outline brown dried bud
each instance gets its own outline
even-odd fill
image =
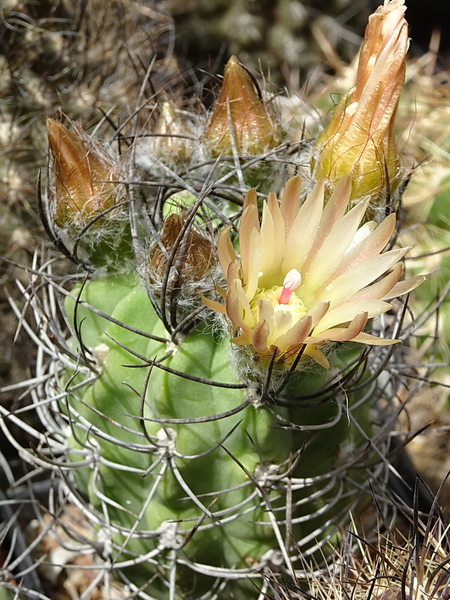
[[[111,182],[118,179],[118,171],[116,165],[102,156],[90,147],[78,133],[70,131],[60,123],[52,119],[47,119],[47,126],[50,151],[53,159],[52,169],[55,176],[55,202],[53,218],[58,227],[78,230],[84,227],[94,219],[115,205],[117,201],[117,186]]]
[[[167,275],[168,265],[171,269],[169,276],[169,288],[180,287],[182,282],[199,282],[208,272],[215,261],[214,246],[210,241],[191,227],[187,230],[180,241],[179,237],[185,223],[181,215],[175,213],[168,216],[164,222],[160,240],[154,243],[150,249],[148,267],[148,277],[152,283],[162,281]]]
[[[263,100],[252,79],[236,57],[232,56],[225,67],[222,88],[205,131],[205,139],[213,156],[218,156],[222,153],[232,154],[231,138],[233,138],[239,154],[258,154],[278,144],[277,127],[268,114]]]

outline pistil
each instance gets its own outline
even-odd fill
[[[291,269],[287,274],[284,279],[283,283],[283,287],[278,303],[284,305],[288,304],[292,294],[294,290],[298,288],[301,282],[301,275],[299,271],[295,269]]]

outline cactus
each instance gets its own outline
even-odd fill
[[[295,582],[308,565],[325,565],[339,544],[352,514],[362,514],[374,493],[381,504],[389,469],[389,441],[397,420],[395,354],[401,339],[406,295],[423,280],[420,276],[402,281],[402,260],[409,248],[392,248],[396,224],[394,203],[389,196],[402,174],[395,143],[385,153],[386,168],[373,184],[372,170],[379,174],[380,156],[364,158],[364,170],[346,158],[336,169],[338,180],[316,180],[318,172],[328,177],[325,139],[334,139],[341,109],[319,140],[307,144],[289,139],[235,57],[230,60],[222,92],[207,124],[167,103],[161,101],[153,138],[138,135],[139,110],[133,126],[134,140],[126,156],[113,155],[77,127],[72,132],[52,119],[48,124],[51,157],[46,197],[41,200],[46,228],[59,249],[87,272],[58,280],[46,262],[35,271],[45,284],[41,295],[23,290],[39,324],[38,386],[32,393],[46,431],[28,460],[61,475],[60,499],[86,511],[98,534],[91,544],[103,561],[96,582],[113,572],[139,598],[262,598],[275,579]],[[396,92],[383,97],[379,81],[376,93],[389,105],[380,137],[387,132],[391,143],[399,89],[403,82],[406,43],[402,1],[395,0],[376,11],[374,21],[395,12],[401,44],[390,49],[402,67],[387,73]],[[367,93],[363,74],[358,94]],[[367,133],[365,143],[376,137],[377,131]],[[368,334],[369,320],[379,317]]]

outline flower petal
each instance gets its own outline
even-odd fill
[[[227,314],[226,307],[222,304],[211,300],[202,295],[201,296],[203,302],[204,302],[206,306],[212,310],[221,314]]]
[[[267,202],[263,204],[263,212],[261,225],[260,238],[263,242],[262,248],[263,252],[262,260],[260,269],[262,273],[259,282],[259,287],[265,287],[265,281],[270,282],[274,280],[277,276],[280,277],[280,266],[279,255],[284,253],[284,237],[279,237],[279,233],[275,231],[275,225]]]
[[[290,312],[282,310],[277,310],[274,314],[274,323],[273,340],[273,344],[278,343],[278,340],[291,328],[292,324],[292,316]]]
[[[374,300],[355,302],[347,302],[340,305],[337,308],[330,310],[318,324],[314,331],[314,335],[317,335],[326,330],[339,325],[351,322],[355,317],[357,315],[363,312],[367,312],[370,319],[386,312],[392,308],[390,304],[374,298]]]
[[[293,223],[298,210],[301,188],[301,178],[297,176],[289,179],[282,193],[280,210],[284,220],[285,226],[285,231],[286,239],[289,234],[290,229]]]
[[[329,362],[323,353],[319,349],[312,345],[307,345],[303,354],[308,356],[314,360],[320,365],[324,368],[328,370],[330,366]]]
[[[413,290],[427,278],[423,276],[417,276],[400,282],[393,287],[390,292],[383,296],[382,300],[389,300],[403,295],[408,293]]]
[[[360,343],[378,346],[385,345],[391,345],[396,344],[401,342],[401,339],[391,339],[383,338],[362,332],[357,336],[355,337],[353,341]]]
[[[367,209],[368,200],[359,203],[341,219],[329,232],[325,239],[322,240],[321,245],[316,254],[309,267],[308,273],[304,277],[303,284],[306,289],[319,289],[328,282],[330,278],[334,279],[334,274],[340,265],[350,244]]]
[[[245,292],[248,299],[250,300],[254,297],[258,284],[258,280],[263,260],[264,250],[259,232],[253,228],[250,233],[250,237],[248,245],[247,270],[243,277],[245,285]]]
[[[294,268],[300,271],[316,239],[320,221],[322,216],[323,208],[324,180],[322,180],[317,183],[300,208],[295,218],[289,233],[286,237],[286,244],[284,254],[282,257],[282,270],[285,274]]]
[[[316,303],[308,312],[312,319],[312,323],[311,324],[314,328],[320,320],[325,316],[330,307],[330,302],[326,300]]]
[[[270,325],[273,330],[273,317],[275,312],[272,305],[269,301],[264,298],[258,298],[258,319],[265,319]]]
[[[244,308],[241,302],[242,298],[242,293],[238,293],[242,290],[241,282],[239,280],[235,280],[228,291],[226,301],[226,311],[229,318],[234,326],[241,328],[244,333],[251,338],[251,328],[243,319]]]
[[[347,327],[343,328],[336,328],[328,329],[316,336],[327,341],[342,342],[353,340],[361,333],[367,322],[368,318],[368,312],[363,312],[356,315]],[[315,331],[313,335],[316,335]]]
[[[405,248],[388,251],[383,254],[370,257],[358,265],[353,269],[336,278],[320,295],[320,299],[328,299],[334,305],[350,298],[358,292],[377,279],[401,260],[401,259],[409,250],[408,246]]]
[[[290,346],[296,346],[302,343],[308,335],[311,330],[312,324],[312,319],[310,315],[306,315],[301,319],[287,332],[283,335],[278,338],[277,342],[281,348],[287,348]]]
[[[229,264],[237,259],[237,257],[230,239],[229,234],[231,227],[228,227],[220,233],[217,246],[219,259],[223,272],[227,273]]]
[[[339,266],[334,275],[335,278],[348,271],[354,268],[364,260],[381,252],[390,240],[395,228],[396,220],[395,214],[391,214],[383,220],[381,224],[375,229],[369,235],[353,246]]]
[[[403,265],[400,263],[387,275],[377,282],[359,291],[352,297],[352,301],[355,302],[377,299],[389,300],[390,299],[384,296],[390,294],[390,292],[400,279],[403,271]]]
[[[262,353],[266,352],[268,348],[267,341],[269,336],[270,330],[268,323],[264,319],[258,322],[253,331],[252,338],[252,344],[256,351]]]

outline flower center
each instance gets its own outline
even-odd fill
[[[287,274],[284,279],[282,291],[279,298],[278,303],[285,305],[289,304],[290,299],[293,291],[298,288],[301,282],[301,274],[295,269],[291,269]]]
[[[258,289],[253,299],[250,304],[252,313],[256,323],[261,319],[258,307],[258,300],[263,299],[267,301],[272,305],[275,314],[280,313],[286,315],[290,315],[290,320],[291,326],[301,319],[307,313],[307,309],[299,297],[293,293],[299,286],[301,282],[301,275],[296,269],[292,269],[286,276],[283,282],[283,286],[275,286],[265,289]]]

